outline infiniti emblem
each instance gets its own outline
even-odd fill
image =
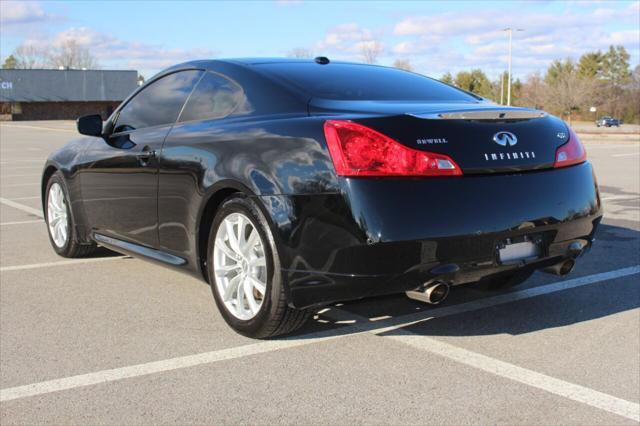
[[[517,137],[513,133],[505,131],[501,131],[497,133],[493,136],[494,142],[502,146],[513,146],[517,144]]]

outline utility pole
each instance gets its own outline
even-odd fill
[[[508,73],[507,96],[507,105],[511,106],[511,88],[512,76],[511,78],[512,70],[512,34],[514,29],[510,28],[506,28],[502,31],[507,31],[509,36],[508,57]],[[515,29],[515,31],[525,31],[522,29]]]
[[[500,77],[501,81],[500,88],[500,104],[503,105],[504,105],[504,72],[501,72]]]

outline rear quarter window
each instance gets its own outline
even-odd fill
[[[189,98],[179,118],[179,122],[220,118],[226,117],[236,111],[244,96],[242,89],[239,85],[222,76],[213,73],[207,72],[200,81]]]

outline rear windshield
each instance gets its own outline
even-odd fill
[[[339,100],[421,101],[461,101],[472,102],[480,99],[467,93],[445,84],[421,75],[392,68],[354,64],[335,64],[321,65],[314,63],[265,63],[256,65],[264,73],[289,84],[312,97]]]

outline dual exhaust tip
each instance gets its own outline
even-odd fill
[[[418,289],[406,292],[407,297],[411,299],[430,304],[438,304],[445,300],[449,294],[450,289],[450,285],[444,282],[436,281]],[[554,265],[544,268],[543,271],[549,273],[561,276],[565,276],[572,272],[575,266],[576,262],[574,258],[568,258]]]
[[[542,269],[542,271],[559,276],[563,276],[567,275],[572,272],[574,268],[576,263],[575,259],[570,258],[551,266]]]
[[[449,293],[450,286],[446,283],[440,282],[435,282],[418,289],[406,292],[407,297],[411,299],[430,304],[438,304],[445,300]]]

